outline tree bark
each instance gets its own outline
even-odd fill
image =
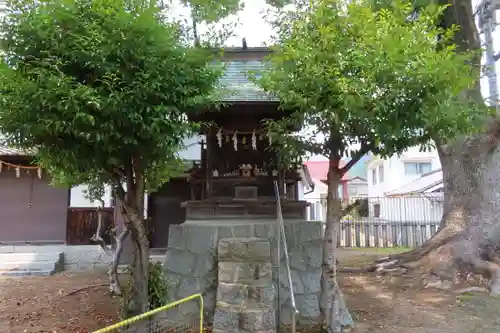
[[[340,158],[334,157],[330,157],[328,176],[327,210],[326,219],[326,224],[323,248],[322,288],[321,303],[322,312],[325,318],[328,333],[339,333],[343,330],[340,320],[340,306],[338,297],[339,293],[336,274],[337,269],[336,265],[337,259],[338,236],[342,211],[340,199],[338,193],[340,182],[342,176],[339,167]]]
[[[132,281],[128,304],[126,306],[126,316],[130,317],[141,314],[149,310],[148,284],[149,266],[149,243],[143,218],[144,192],[144,180],[137,166],[134,165],[134,181],[127,184],[127,188],[126,199],[122,207],[122,212],[126,220],[127,229],[129,229],[133,245],[133,259],[131,267]]]
[[[134,316],[145,312],[149,310],[148,291],[148,276],[149,254],[149,248],[144,226],[140,220],[141,224],[137,226],[137,230],[133,234],[132,238],[134,245],[134,255],[132,267],[132,276],[133,282],[131,294],[131,303],[129,306],[129,315]]]
[[[99,245],[105,252],[107,254],[112,256],[112,260],[108,274],[109,274],[109,287],[111,295],[122,295],[122,289],[121,284],[118,277],[118,268],[120,260],[121,255],[123,251],[123,240],[127,237],[128,233],[128,228],[125,226],[118,236],[115,236],[115,242],[114,246],[108,246],[102,237],[103,229],[103,216],[104,202],[101,198],[100,205],[97,209],[98,219],[98,223],[96,233],[92,236],[91,240]]]
[[[383,258],[373,265],[360,270],[386,272],[418,269],[436,279],[458,282],[460,278],[472,274],[480,274],[490,279],[490,294],[500,295],[500,224],[498,220],[500,213],[500,122],[498,114],[496,118],[485,119],[483,132],[474,136],[460,137],[452,142],[444,144],[436,140],[439,155],[442,166],[444,193],[444,212],[439,230],[427,243],[418,248],[403,254]],[[472,12],[471,0],[439,0],[440,4],[449,6],[444,13],[442,23],[443,27],[448,28],[454,25],[460,26],[460,30],[454,38],[459,50],[479,49],[480,41]],[[464,96],[479,103],[483,102],[478,83],[474,89],[464,92]],[[353,273],[356,269],[345,269]],[[479,69],[479,58],[476,63]]]
[[[131,289],[125,303],[124,316],[127,318],[149,311],[148,283],[149,273],[149,243],[143,217],[145,185],[145,180],[141,170],[140,159],[130,159],[131,163],[125,168],[126,192],[119,179],[115,183],[115,191],[118,198],[121,202],[121,212],[124,218],[124,223],[126,228],[130,234],[133,245],[133,260],[130,268],[132,281],[131,285]]]

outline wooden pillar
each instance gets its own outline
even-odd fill
[[[211,128],[210,127],[206,135],[206,164],[205,168],[206,174],[206,182],[205,187],[206,197],[208,198],[212,197],[212,178],[213,174],[212,167],[213,145],[213,132]]]
[[[286,191],[285,190],[285,176],[286,178],[285,170],[281,168],[280,168],[278,172],[278,186],[280,197],[284,197]]]
[[[191,186],[192,193],[191,194],[192,200],[202,200],[205,198],[205,186],[204,182],[202,183],[198,183]],[[200,150],[201,148],[201,166],[200,164],[201,170],[206,170],[206,164],[207,166],[206,158],[207,154],[206,153],[206,139],[201,141]],[[199,194],[199,199],[198,198],[197,193]]]

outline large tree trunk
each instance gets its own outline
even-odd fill
[[[149,243],[143,217],[144,186],[135,186],[135,188],[127,190],[127,199],[122,211],[127,221],[127,226],[130,231],[133,247],[133,260],[131,266],[132,283],[130,292],[126,306],[126,318],[141,314],[149,310],[148,286],[149,264]]]
[[[337,243],[341,217],[341,202],[338,194],[341,177],[339,166],[340,158],[331,157],[329,162],[328,181],[327,206],[326,224],[323,248],[322,288],[321,303],[321,309],[326,321],[327,333],[339,333],[343,330],[340,320],[340,307],[341,305],[337,296],[340,294],[336,276]]]
[[[128,296],[125,300],[124,311],[124,316],[127,318],[149,311],[148,283],[149,273],[149,243],[143,216],[144,204],[145,180],[139,164],[140,159],[135,159],[126,169],[126,185],[127,191],[125,191],[122,185],[119,181],[115,184],[117,197],[122,202],[121,209],[125,225],[131,237],[133,245],[133,260],[130,268],[132,281]]]
[[[134,248],[133,255],[133,260],[131,268],[132,276],[132,285],[130,297],[130,301],[127,308],[127,317],[138,315],[148,311],[149,309],[148,286],[149,262],[149,246],[144,224],[143,225],[143,220],[137,213],[133,213],[127,216],[132,219],[135,227],[132,233],[132,239]]]
[[[423,246],[406,253],[382,259],[374,265],[365,269],[382,272],[419,269],[436,280],[431,285],[438,286],[445,280],[458,282],[459,278],[471,274],[481,274],[490,279],[490,292],[496,295],[500,294],[500,149],[500,127],[498,119],[485,119],[484,132],[473,136],[459,138],[450,143],[437,145],[442,166],[444,190],[444,213],[439,231]],[[472,6],[470,0],[440,0],[441,4],[450,5],[443,15],[442,26],[460,25],[461,29],[454,39],[460,50],[479,49],[480,45],[479,38],[472,13]],[[478,83],[476,88],[463,93],[466,97],[474,99],[479,103],[483,103]]]

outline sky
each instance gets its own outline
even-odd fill
[[[233,16],[224,21],[239,22],[238,26],[235,31],[235,36],[229,39],[226,46],[241,46],[241,42],[242,38],[246,38],[248,47],[263,46],[265,42],[269,42],[272,31],[271,26],[263,19],[263,15],[266,10],[270,8],[265,2],[264,0],[244,0],[244,10],[240,11],[237,16]],[[189,11],[181,6],[178,0],[173,0],[173,14],[178,17],[183,18],[189,17]]]

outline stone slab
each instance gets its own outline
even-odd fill
[[[220,303],[217,303],[214,316],[213,327],[213,331],[221,333],[234,332],[239,332],[240,314],[240,309],[235,309],[229,306],[226,306]]]
[[[242,283],[252,285],[254,283],[259,286],[263,283],[272,283],[272,264],[269,262],[265,263],[259,262],[219,262],[218,267],[218,281],[228,283]]]
[[[55,274],[55,270],[22,270],[2,271],[0,269],[0,276],[18,277],[31,276],[49,276]]]
[[[242,237],[236,237],[234,238],[228,238],[220,239],[218,245],[218,260],[221,261],[269,261],[271,253],[270,245],[269,241],[253,237],[244,238]]]
[[[37,261],[33,262],[0,262],[0,271],[17,270],[55,270],[56,266],[56,262],[47,261],[35,262]]]
[[[273,304],[276,294],[274,286],[265,284],[261,286],[251,286],[244,284],[219,282],[217,290],[217,301],[232,304],[239,304],[250,301],[255,304],[262,304],[260,305]]]
[[[273,306],[268,308],[252,309],[248,309],[241,311],[240,324],[239,328],[251,332],[271,331],[275,331],[276,327],[276,321],[275,310]]]
[[[40,253],[33,252],[29,253],[0,253],[0,263],[11,262],[37,262],[50,261],[55,262],[64,260],[64,256],[62,252],[42,252]]]

